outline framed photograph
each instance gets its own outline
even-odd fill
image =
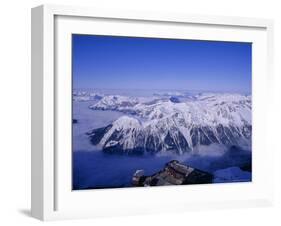
[[[45,5],[32,9],[32,216],[44,220],[182,211],[197,209],[270,205],[273,201],[272,166],[272,152],[267,141],[267,119],[270,108],[270,91],[272,71],[272,21],[263,19],[167,14],[148,12],[127,12],[60,6]]]

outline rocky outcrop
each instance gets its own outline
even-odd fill
[[[180,185],[197,184],[201,184],[212,183],[213,175],[209,173],[202,171],[180,163],[175,160],[171,160],[173,161],[168,162],[164,168],[164,169],[150,176],[145,176],[143,170],[137,170],[134,175],[132,181],[133,186],[152,186],[175,185]]]

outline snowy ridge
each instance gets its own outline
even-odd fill
[[[110,95],[102,98],[99,102],[94,105],[93,105],[89,107],[93,109],[104,110],[114,110],[123,111],[127,109],[130,109],[136,105],[139,101],[137,98],[123,96],[117,95]]]
[[[156,92],[152,94],[155,96],[173,96],[182,97],[186,96],[186,93],[184,92],[175,91],[173,92]]]
[[[186,99],[176,103],[167,98],[159,99],[155,98],[145,99],[134,98],[122,96],[105,96],[96,104],[90,107],[93,109],[108,110],[114,110],[129,113],[128,115],[120,117],[105,129],[97,129],[89,133],[91,141],[96,144],[97,143],[103,147],[103,149],[112,152],[116,151],[129,152],[158,152],[169,151],[179,153],[189,152],[201,145],[209,145],[215,143],[228,146],[235,145],[250,145],[251,141],[251,96],[247,96],[238,94],[202,94],[195,96],[194,100]]]
[[[103,94],[91,92],[83,91],[75,91],[74,89],[73,94],[73,101],[84,101],[99,100],[103,98],[104,96]]]

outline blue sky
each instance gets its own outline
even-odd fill
[[[231,92],[241,92],[250,93],[251,89],[252,47],[251,43],[225,42],[203,41],[171,39],[139,38],[110,36],[78,35],[73,35],[73,88],[141,89],[192,90],[208,91]]]

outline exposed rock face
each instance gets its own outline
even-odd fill
[[[213,177],[211,174],[202,171],[182,164],[175,160],[174,160],[167,163],[164,169],[150,176],[145,176],[143,170],[137,170],[132,178],[132,182],[133,186],[153,186],[172,185],[199,184],[212,183]]]

